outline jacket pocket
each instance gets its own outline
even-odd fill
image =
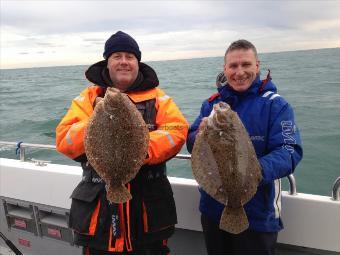
[[[71,195],[72,201],[70,212],[69,223],[69,227],[73,229],[77,232],[82,234],[93,235],[95,231],[97,224],[100,207],[100,201],[98,198],[100,193],[103,189],[104,186],[101,184],[96,184],[85,182],[80,182]]]
[[[177,217],[175,203],[171,186],[167,178],[163,177],[149,182],[144,189],[143,206],[143,218],[144,232],[149,233],[160,231],[172,226],[177,223]]]

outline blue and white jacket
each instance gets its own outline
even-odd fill
[[[233,90],[227,85],[217,89],[219,93],[215,94],[203,102],[201,109],[200,114],[191,126],[187,140],[187,149],[191,153],[199,125],[202,119],[209,116],[214,104],[223,101],[229,104],[233,110],[237,112],[245,127],[248,132],[253,144],[259,161],[262,168],[262,180],[254,197],[244,206],[249,222],[251,230],[263,232],[276,232],[282,229],[283,225],[280,217],[281,205],[281,185],[280,178],[287,176],[292,173],[301,159],[303,154],[300,136],[299,132],[295,123],[293,110],[286,100],[279,95],[275,86],[268,78],[264,84],[258,76],[251,86],[247,91],[241,93]],[[200,204],[199,208],[201,212],[215,222],[219,222],[224,206],[200,189],[201,195]]]

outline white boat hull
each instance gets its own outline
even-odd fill
[[[71,202],[69,197],[75,187],[81,179],[82,171],[80,167],[54,164],[48,164],[42,167],[30,162],[0,158],[0,187],[1,211],[0,220],[1,232],[5,233],[25,254],[42,254],[46,255],[59,254],[81,254],[80,249],[72,244],[72,238],[67,233],[63,233],[65,240],[57,240],[59,236],[58,232],[52,231],[55,224],[60,230],[65,226],[68,212]],[[321,250],[328,253],[319,254],[338,254],[340,250],[340,202],[335,201],[328,197],[300,193],[293,196],[283,191],[282,198],[282,216],[285,228],[279,235],[279,243],[295,246]],[[205,254],[203,239],[201,233],[200,217],[198,209],[199,199],[199,194],[196,181],[191,179],[169,177],[174,193],[178,216],[177,233],[170,243],[174,248],[180,243],[190,249],[187,254]],[[18,228],[9,227],[9,219],[15,218],[17,211],[30,214],[32,209],[32,226],[37,228],[32,232]],[[8,251],[4,243],[0,241],[0,255]],[[30,247],[25,246],[25,242],[21,240],[31,241]],[[183,254],[183,248],[172,254]],[[16,224],[25,224],[18,220]],[[52,215],[46,214],[50,210]],[[191,241],[183,239],[188,237]],[[44,216],[51,216],[50,218]]]

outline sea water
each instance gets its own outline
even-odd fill
[[[261,75],[263,79],[270,68],[273,81],[278,86],[278,93],[286,99],[294,108],[297,124],[300,130],[304,149],[304,156],[294,173],[297,183],[297,192],[325,195],[330,195],[333,182],[340,174],[340,48],[259,54],[261,62]],[[70,106],[71,100],[75,97],[89,84],[84,77],[84,72],[88,66],[69,66],[0,70],[0,140],[4,141],[48,144],[55,145],[55,128]],[[156,70],[160,81],[160,87],[165,90],[167,94],[173,98],[189,122],[193,122],[198,115],[202,102],[216,91],[215,81],[217,74],[223,70],[223,56],[220,57],[150,62],[146,62]],[[35,159],[48,160],[53,163],[77,165],[77,163],[54,151],[34,149],[29,149],[26,153],[27,159]],[[192,178],[190,162],[176,159],[172,159],[168,164],[168,175],[188,178]],[[14,147],[0,147],[0,157],[17,158]],[[180,153],[187,153],[185,145]],[[284,180],[286,189],[288,182]]]

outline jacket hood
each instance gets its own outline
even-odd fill
[[[142,91],[154,88],[159,85],[159,81],[156,73],[153,68],[144,63],[140,62],[139,65],[139,72],[136,81],[131,85],[127,91]],[[91,82],[97,85],[105,88],[113,86],[109,75],[109,71],[107,68],[107,60],[102,60],[90,66],[85,73],[86,78]]]
[[[222,97],[222,98],[226,98],[232,96],[240,97],[262,93],[267,91],[271,91],[275,93],[277,92],[277,90],[276,86],[272,82],[270,77],[267,82],[264,83],[265,80],[261,80],[259,75],[257,75],[257,76],[253,83],[252,84],[246,91],[242,92],[238,92],[232,89],[228,83],[225,86],[218,88],[218,91]]]

